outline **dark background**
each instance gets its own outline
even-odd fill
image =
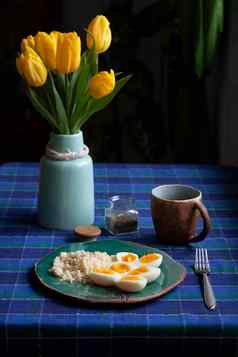
[[[194,25],[197,16],[191,0],[97,0],[92,1],[62,0],[42,0],[38,2],[23,0],[1,2],[0,9],[1,46],[0,50],[1,70],[0,114],[1,118],[0,162],[13,161],[39,161],[48,139],[49,128],[46,122],[33,109],[24,92],[20,78],[15,68],[15,58],[19,49],[21,39],[29,34],[33,35],[38,31],[79,31],[83,43],[85,38],[84,29],[96,14],[105,14],[111,23],[113,40],[110,49],[99,57],[100,69],[122,71],[127,74],[132,73],[133,77],[113,102],[104,110],[92,116],[83,129],[85,141],[90,148],[94,162],[195,163],[238,164],[237,136],[238,130],[238,68],[238,0],[225,0],[225,25],[214,62],[201,80],[196,77],[193,66],[194,46]]]

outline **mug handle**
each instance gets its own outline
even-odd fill
[[[202,240],[206,237],[209,232],[211,228],[211,221],[208,212],[207,208],[204,205],[200,200],[196,201],[195,202],[195,208],[199,210],[201,215],[203,219],[203,228],[202,232],[198,235],[190,239],[191,242],[198,242]]]

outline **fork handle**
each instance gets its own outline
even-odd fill
[[[208,309],[213,310],[215,309],[216,305],[216,299],[214,294],[213,289],[210,283],[210,281],[207,274],[205,272],[203,275],[203,281],[204,293],[204,297],[205,303]]]

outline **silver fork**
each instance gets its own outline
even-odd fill
[[[206,305],[208,309],[213,310],[215,309],[216,305],[216,301],[212,286],[211,285],[209,280],[208,275],[211,271],[209,262],[208,258],[207,249],[201,248],[196,248],[195,257],[194,269],[197,274],[201,274],[203,278],[203,286],[204,300]]]

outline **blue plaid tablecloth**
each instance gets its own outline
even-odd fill
[[[140,214],[140,233],[135,236],[125,235],[122,239],[135,241],[156,247],[165,251],[187,268],[188,274],[185,280],[176,288],[159,299],[138,305],[121,307],[80,305],[51,295],[41,288],[32,275],[32,268],[34,263],[57,247],[77,240],[72,232],[43,229],[37,225],[36,213],[39,165],[29,163],[11,163],[0,166],[0,355],[14,354],[19,351],[25,355],[38,356],[63,355],[75,357],[83,355],[86,350],[87,355],[122,356],[133,354],[137,357],[148,351],[158,354],[165,353],[169,356],[173,353],[185,355],[186,350],[194,355],[205,356],[206,350],[224,356],[238,356],[238,169],[211,166],[103,164],[95,164],[96,224],[103,226],[104,210],[108,197],[117,194],[131,194],[135,196]],[[202,242],[182,247],[160,245],[155,237],[150,214],[150,193],[152,188],[160,184],[177,183],[191,185],[201,190],[214,227],[208,237]],[[210,312],[204,306],[199,283],[192,269],[195,246],[208,248],[212,270],[211,279],[217,300],[217,310]],[[108,235],[103,235],[98,239],[107,239]]]

